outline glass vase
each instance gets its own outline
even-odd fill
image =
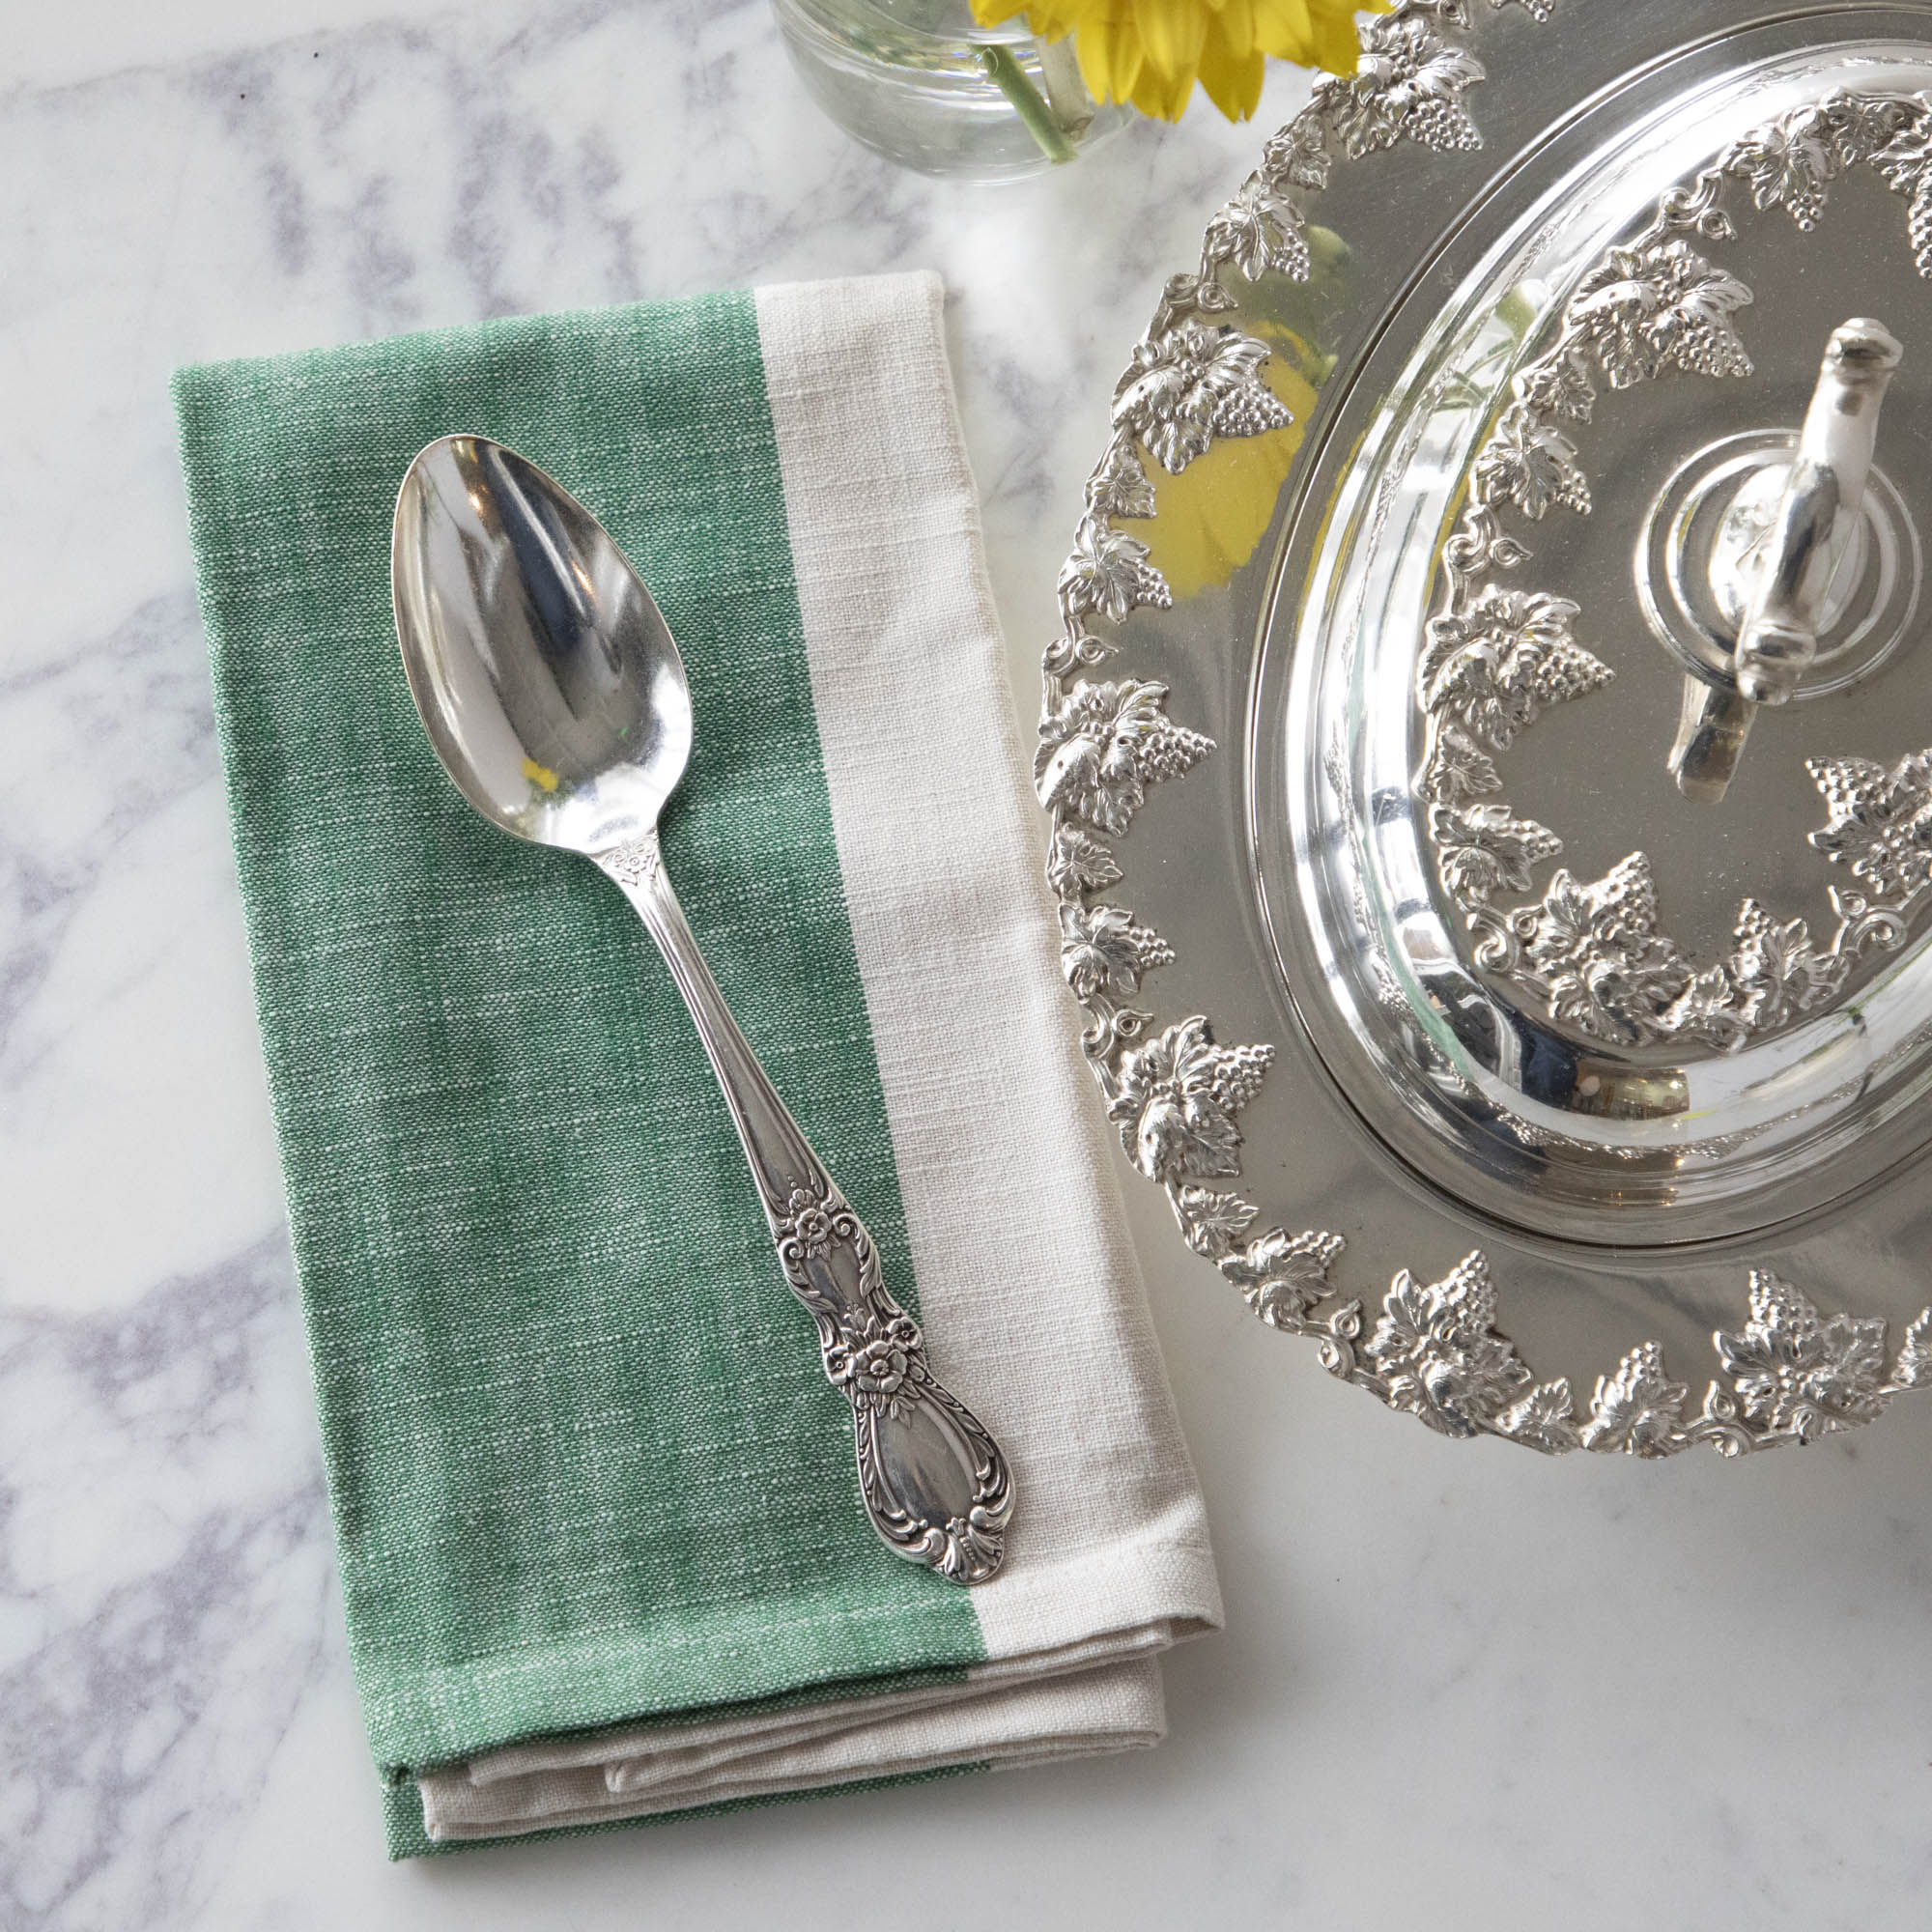
[[[1049,44],[1029,34],[1022,19],[986,29],[976,24],[965,0],[772,0],[792,61],[815,100],[847,133],[885,157],[925,173],[985,183],[1017,181],[1071,159],[1123,126],[1124,109],[1094,102],[1081,79],[1070,40]]]

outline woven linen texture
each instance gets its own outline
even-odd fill
[[[437,767],[402,678],[387,599],[388,528],[396,484],[418,446],[455,429],[497,436],[555,474],[606,522],[652,585],[688,662],[697,726],[692,768],[663,828],[667,863],[720,982],[778,1086],[873,1232],[894,1292],[916,1306],[888,1122],[837,865],[752,303],[718,299],[522,321],[182,373],[176,397],[266,1057],[280,1135],[357,1681],[376,1758],[390,1778],[533,1736],[957,1670],[984,1655],[971,1598],[883,1550],[859,1505],[844,1406],[822,1380],[809,1321],[783,1290],[736,1141],[686,1013],[633,913],[586,861],[516,843],[477,819]]]
[[[945,343],[942,287],[934,276],[899,274],[762,289],[757,308],[834,828],[889,1113],[915,1265],[938,1364],[1002,1426],[1021,1501],[1009,1564],[973,1596],[989,1657],[1035,1657],[1110,1636],[1123,1650],[1157,1627],[1178,1635],[1219,1624],[1221,1608],[1200,1490],[1181,1435],[1117,1194],[1118,1139],[1103,1117],[1061,976],[1055,909],[1042,876],[1042,824],[1020,746]]]

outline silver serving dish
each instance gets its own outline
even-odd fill
[[[1932,1375],[1932,1216],[1921,1156],[1932,1136],[1932,661],[1924,551],[1932,533],[1932,7],[1730,0],[1407,0],[1367,26],[1357,75],[1324,82],[1208,226],[1199,266],[1173,278],[1114,395],[1113,425],[1060,586],[1064,631],[1047,653],[1038,775],[1068,982],[1086,1015],[1085,1047],[1134,1166],[1166,1192],[1183,1237],[1274,1327],[1313,1338],[1328,1370],[1448,1435],[1661,1457],[1702,1441],[1728,1455],[1866,1423]]]

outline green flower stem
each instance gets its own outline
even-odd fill
[[[1008,99],[1044,155],[1057,165],[1074,159],[1077,149],[1007,44],[982,45],[977,52],[980,66]]]

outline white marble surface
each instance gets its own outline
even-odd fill
[[[1932,1921],[1932,1414],[1902,1412],[1866,1437],[1728,1467],[1699,1457],[1656,1469],[1440,1442],[1325,1379],[1307,1350],[1270,1338],[1175,1239],[1149,1189],[1131,1209],[1224,1562],[1230,1629],[1171,1660],[1171,1741],[1151,1756],[813,1804],[668,1829],[389,1867],[350,1682],[216,764],[164,381],[173,364],[497,314],[797,276],[929,264],[949,278],[963,396],[1022,702],[1113,370],[1207,213],[1260,142],[1199,110],[1175,133],[1140,129],[1091,164],[1000,194],[937,185],[877,164],[821,122],[794,87],[760,0],[500,0],[450,16],[432,0],[71,0],[9,16],[0,41],[0,1927],[260,1928],[1000,1925],[1918,1927]],[[1291,79],[1272,89],[1264,126],[1294,104]]]

